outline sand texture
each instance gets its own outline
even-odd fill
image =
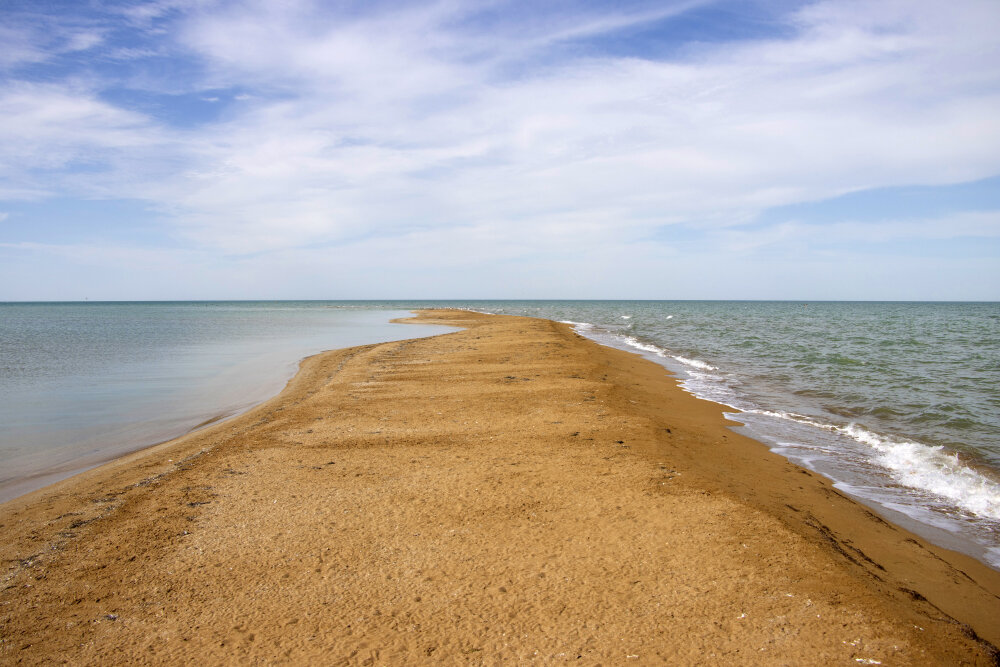
[[[248,413],[109,464],[0,506],[0,663],[343,664],[604,664],[859,665],[993,664],[1000,635],[1000,574],[966,557],[929,545],[839,494],[829,483],[727,429],[718,406],[685,395],[663,368],[636,356],[598,346],[553,321],[426,310],[419,319],[468,327],[458,333],[331,352],[309,358],[282,394]]]

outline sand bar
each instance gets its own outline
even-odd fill
[[[994,664],[1000,637],[1000,573],[964,556],[928,544],[840,494],[827,481],[772,454],[761,444],[728,430],[719,406],[684,394],[663,368],[629,353],[598,346],[553,321],[442,310],[421,312],[418,320],[467,327],[456,334],[333,351],[310,358],[280,395],[244,415],[108,464],[0,506],[0,660],[3,664],[76,663],[507,664],[532,661],[586,664]]]

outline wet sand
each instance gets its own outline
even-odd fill
[[[825,480],[769,452],[765,446],[728,430],[720,406],[684,394],[662,367],[628,353],[598,346],[557,322],[442,310],[421,312],[420,321],[468,327],[454,334],[333,351],[309,358],[282,394],[249,412],[0,505],[0,659],[4,664],[73,663],[509,664],[516,662],[723,664],[995,664],[1000,635],[1000,573],[964,556],[928,544],[840,494]]]

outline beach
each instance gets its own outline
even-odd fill
[[[454,334],[328,352],[308,358],[281,394],[237,417],[131,455],[0,505],[3,569],[0,597],[0,661],[9,665],[64,661],[74,664],[154,663],[493,664],[524,662],[734,664],[996,664],[1000,633],[1000,573],[969,557],[930,544],[843,495],[826,480],[728,428],[721,406],[685,394],[663,367],[626,352],[596,345],[557,321],[432,309],[410,321],[463,327]]]

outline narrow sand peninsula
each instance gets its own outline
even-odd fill
[[[553,321],[428,310],[419,319],[468,327],[459,333],[327,353],[308,359],[283,394],[243,416],[114,462],[0,507],[3,577],[0,594],[0,660],[5,664],[74,663],[510,664],[524,662],[719,664],[993,664],[1000,637],[1000,574],[966,557],[928,545],[839,494],[826,481],[768,452],[764,446],[728,431],[718,406],[685,395],[661,367],[629,354],[597,346]]]

